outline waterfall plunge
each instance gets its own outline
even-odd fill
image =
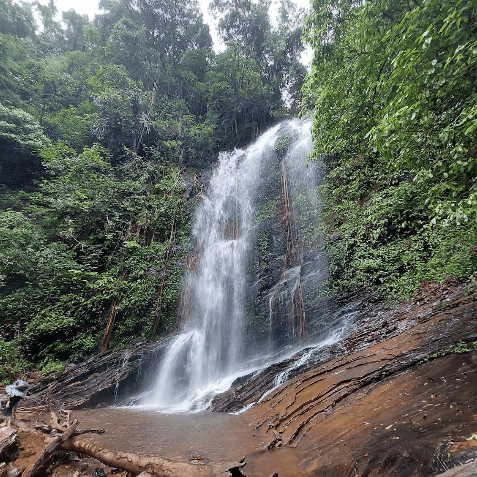
[[[186,278],[192,289],[190,314],[183,325],[183,330],[170,345],[161,363],[154,389],[150,397],[144,405],[171,411],[187,411],[203,409],[208,406],[214,395],[227,389],[236,377],[247,372],[246,358],[250,358],[251,354],[244,343],[246,327],[245,300],[247,283],[246,268],[254,223],[256,197],[261,180],[272,172],[271,162],[277,139],[285,133],[292,136],[285,162],[294,183],[303,183],[302,177],[312,174],[312,170],[306,168],[305,163],[312,146],[309,122],[292,120],[269,130],[247,149],[222,154],[209,186],[208,191],[196,215],[193,236],[199,255],[198,268]]]

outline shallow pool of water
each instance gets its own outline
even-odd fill
[[[108,408],[89,410],[75,410],[72,416],[79,421],[78,429],[93,428],[104,428],[106,432],[102,435],[86,434],[86,438],[107,448],[126,452],[148,454],[170,459],[188,460],[195,456],[201,456],[213,461],[237,461],[244,455],[257,450],[260,445],[260,438],[244,416],[205,411],[200,413],[166,414],[156,411],[125,408]]]

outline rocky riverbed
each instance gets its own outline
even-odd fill
[[[432,476],[440,474],[459,476],[476,475],[475,465],[461,466],[477,458],[477,354],[474,344],[477,340],[477,292],[474,280],[462,285],[448,279],[444,284],[425,284],[409,302],[393,308],[365,300],[354,303],[361,311],[353,332],[343,341],[314,354],[291,373],[287,382],[273,390],[274,377],[291,363],[278,363],[242,380],[234,388],[214,399],[213,413],[187,416],[154,416],[149,419],[145,411],[94,409],[72,412],[87,425],[106,428],[106,434],[85,436],[97,445],[125,452],[148,453],[179,462],[188,462],[198,455],[203,463],[241,460],[245,456],[244,467],[234,470],[249,477],[268,476],[278,472],[279,477],[320,476]],[[55,382],[38,384],[31,396],[23,402],[24,409],[33,408],[43,401],[74,407],[73,390],[81,389],[89,381],[101,382],[100,373],[86,372],[85,363],[80,363]],[[97,396],[93,385],[88,390],[88,399],[82,400],[76,390],[77,407],[88,408],[88,402],[98,405],[112,403],[118,374],[115,381],[111,378],[111,386],[98,386]],[[53,471],[60,477],[74,475],[66,460]],[[133,380],[142,375],[137,365],[125,379]],[[236,412],[248,408],[239,416],[224,416],[223,412]],[[84,466],[74,471],[86,474],[92,469]],[[108,375],[108,366],[101,362],[104,372]],[[25,446],[19,445],[19,459]],[[114,469],[105,467],[107,473],[113,473]],[[110,418],[120,411],[121,417]]]

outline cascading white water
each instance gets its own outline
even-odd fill
[[[253,353],[253,345],[244,343],[247,326],[245,306],[250,277],[247,277],[247,266],[257,234],[256,206],[267,197],[256,197],[262,194],[261,185],[269,179],[279,183],[281,174],[283,194],[289,198],[283,202],[283,214],[288,217],[292,208],[310,224],[319,220],[319,202],[316,195],[317,175],[316,164],[306,165],[312,146],[311,121],[290,120],[264,133],[250,148],[222,154],[208,188],[208,192],[196,214],[193,237],[199,259],[198,266],[189,271],[185,281],[191,291],[189,309],[182,331],[170,344],[162,360],[153,391],[142,402],[142,406],[158,408],[167,412],[198,411],[207,408],[216,394],[226,391],[235,379],[294,353],[301,348],[306,340],[297,340],[295,335],[294,312],[290,312],[290,302],[295,309],[299,298],[304,308],[304,293],[323,280],[323,262],[320,251],[315,251],[314,258],[304,262],[302,240],[292,236],[298,232],[295,225],[282,223],[282,229],[288,229],[284,237],[294,249],[294,259],[287,260],[280,278],[270,293],[270,344],[275,338],[272,332],[273,320],[278,320],[279,331],[289,336],[277,338],[278,349],[268,346],[265,356]],[[335,324],[317,322],[319,330],[312,339],[314,350],[337,341],[344,330]],[[277,386],[296,368],[300,367],[313,353],[309,351],[278,376],[272,387]],[[277,140],[285,134],[290,141],[279,172],[277,168]],[[300,317],[306,321],[305,310]]]
[[[244,294],[246,283],[245,265],[250,245],[250,231],[253,225],[255,194],[263,169],[274,148],[280,126],[276,126],[264,134],[248,149],[221,154],[219,163],[208,189],[208,194],[204,199],[197,213],[193,233],[194,240],[199,250],[199,262],[198,269],[192,280],[193,290],[191,316],[167,351],[160,368],[153,393],[146,405],[178,411],[205,408],[214,394],[226,389],[243,366],[244,336],[245,329]]]

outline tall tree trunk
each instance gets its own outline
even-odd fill
[[[174,234],[175,220],[174,218],[172,226],[169,243],[164,264],[162,277],[161,279],[161,283],[158,295],[158,299],[156,305],[155,313],[154,318],[154,326],[153,331],[155,334],[160,324],[161,314],[161,309],[162,297],[165,284],[168,264],[172,248],[173,238]]]
[[[100,355],[104,354],[107,350],[109,346],[110,341],[115,322],[116,314],[116,309],[119,299],[115,298],[113,301],[111,308],[107,327],[104,334],[103,341],[99,353]]]

